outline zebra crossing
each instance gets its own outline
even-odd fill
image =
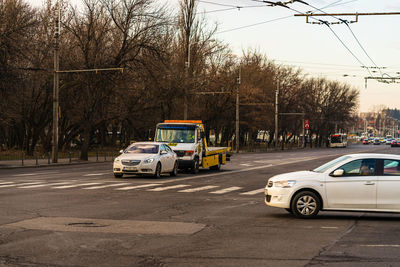
[[[14,188],[19,189],[32,189],[30,190],[38,189],[65,190],[69,189],[90,190],[97,190],[106,189],[116,191],[143,190],[149,192],[154,192],[175,191],[181,193],[193,193],[204,192],[215,195],[222,195],[232,193],[236,193],[245,196],[250,196],[260,194],[264,192],[264,188],[253,189],[246,192],[243,187],[237,186],[202,185],[176,184],[170,185],[159,183],[134,184],[130,182],[88,181],[71,180],[69,181],[58,181],[30,180],[28,181],[0,181],[0,189],[10,189]]]

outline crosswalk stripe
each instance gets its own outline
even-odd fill
[[[204,190],[212,189],[217,187],[219,186],[213,186],[209,185],[211,186],[206,186],[194,188],[177,191],[180,192],[187,193],[196,192]]]
[[[211,192],[209,193],[216,194],[222,194],[238,190],[242,188],[243,187],[230,187],[228,188],[227,188]]]
[[[120,183],[116,184],[111,184],[105,185],[95,186],[83,188],[81,189],[91,190],[96,189],[100,189],[110,187],[115,187],[120,186],[127,185],[130,183]]]
[[[161,184],[145,184],[143,185],[131,186],[114,189],[117,190],[127,190],[138,189],[143,188],[157,186]]]
[[[13,182],[1,182],[0,185],[11,184],[15,183]]]
[[[71,188],[83,186],[97,185],[102,183],[92,182],[94,183],[89,183],[77,184],[71,185],[59,186],[53,187],[51,188],[60,189]]]
[[[86,177],[91,176],[100,176],[105,175],[110,173],[91,173],[93,174],[88,174],[82,175]]]
[[[165,187],[158,187],[153,189],[149,189],[146,191],[157,191],[155,192],[163,191],[171,189],[181,188],[189,186],[189,185],[180,184],[180,185],[169,186]]]
[[[18,185],[14,184],[6,184],[4,185],[0,185],[0,188],[4,188],[16,186]]]
[[[12,184],[8,184],[0,185],[0,188],[15,187],[23,186],[28,185],[40,184],[44,182],[30,182],[30,183],[15,184],[15,183]]]
[[[31,185],[42,184],[45,182],[41,181],[39,182],[31,182],[19,184],[15,185],[17,186],[22,186]]]
[[[59,182],[61,183],[57,183],[43,184],[32,185],[17,187],[23,189],[36,188],[50,186],[70,184],[72,182]]]
[[[240,193],[242,195],[253,195],[258,194],[264,192],[264,190],[266,189],[263,188],[259,189],[251,191]]]

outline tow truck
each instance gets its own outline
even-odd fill
[[[178,169],[190,169],[192,173],[197,173],[200,167],[205,168],[209,168],[215,170],[220,170],[221,166],[225,164],[227,160],[229,161],[229,147],[209,147],[206,142],[204,125],[201,120],[166,120],[162,123],[158,123],[156,127],[155,137],[154,141],[167,143],[178,156]]]

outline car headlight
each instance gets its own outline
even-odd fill
[[[281,180],[283,181],[278,181],[274,182],[274,186],[276,187],[289,188],[293,187],[296,183],[296,181],[294,180]]]
[[[146,163],[152,163],[154,160],[154,158],[152,158],[144,160],[144,163],[148,164]]]

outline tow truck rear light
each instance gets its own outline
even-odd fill
[[[191,156],[194,152],[195,151],[185,151],[185,156]]]

